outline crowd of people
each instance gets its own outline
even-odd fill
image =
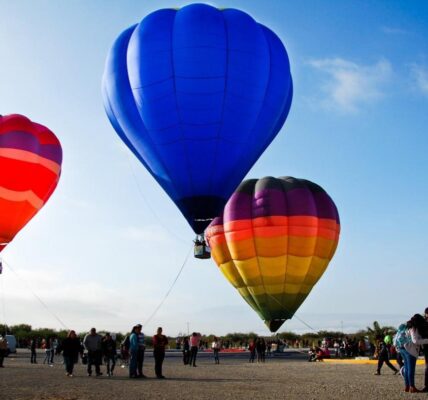
[[[382,365],[387,365],[396,375],[400,374],[404,379],[405,391],[411,393],[428,392],[428,307],[424,316],[416,313],[406,324],[401,324],[394,336],[388,331],[376,336],[376,343],[372,344],[368,340],[345,337],[339,340],[324,339],[309,350],[309,361],[320,361],[332,357],[329,351],[332,347],[336,358],[364,356],[369,356],[378,360],[375,375],[381,375]],[[107,377],[113,376],[118,356],[122,359],[122,367],[129,367],[129,378],[134,379],[146,378],[143,372],[144,357],[146,348],[145,339],[141,324],[136,324],[117,349],[116,337],[108,333],[101,337],[93,327],[82,341],[72,329],[61,343],[55,338],[43,339],[40,344],[37,339],[32,339],[29,344],[31,363],[37,363],[37,350],[40,346],[45,352],[43,364],[53,365],[55,354],[62,354],[66,375],[72,378],[75,365],[80,357],[87,370],[87,375],[92,376],[94,367],[96,377],[102,375],[101,365],[105,365]],[[219,338],[214,337],[212,343],[203,342],[201,333],[194,332],[190,335],[176,339],[176,349],[182,351],[182,360],[184,364],[195,368],[199,349],[211,348],[215,365],[220,363],[220,351],[228,347],[228,343],[223,343]],[[249,363],[265,363],[266,356],[270,356],[273,347],[277,348],[278,343],[260,337],[250,340],[244,347],[249,350]],[[151,341],[153,347],[154,367],[156,378],[165,379],[162,368],[166,349],[169,343],[160,326]],[[415,368],[417,359],[421,352],[425,355],[425,384],[423,390],[418,390],[415,385]],[[0,336],[0,368],[2,367],[7,348],[6,338]],[[391,359],[397,359],[398,368],[391,363]]]
[[[377,367],[375,375],[381,375],[382,365],[387,365],[395,375],[399,374],[403,377],[405,385],[404,390],[411,393],[428,392],[428,308],[426,307],[424,315],[416,314],[406,323],[400,325],[394,337],[387,330],[381,335],[377,335],[375,345],[368,343],[362,339],[359,340],[346,338],[343,340],[338,340],[334,341],[333,345],[327,340],[320,342],[309,350],[309,361],[321,361],[325,359],[331,358],[329,347],[334,347],[336,358],[372,356],[377,360]],[[425,358],[425,365],[424,388],[420,390],[415,387],[415,370],[417,359],[422,352]],[[390,359],[396,359],[398,368],[391,363]]]

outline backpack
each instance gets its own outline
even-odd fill
[[[405,324],[401,324],[398,329],[396,334],[393,339],[393,343],[396,349],[398,350],[404,348],[405,344],[407,344],[411,342],[411,337],[409,333]]]

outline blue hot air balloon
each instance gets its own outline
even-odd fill
[[[287,117],[292,102],[292,80],[287,52],[280,39],[270,30],[257,22],[244,12],[234,9],[219,9],[203,4],[192,4],[179,9],[162,9],[149,14],[139,23],[125,30],[114,42],[107,59],[102,84],[104,104],[108,116],[117,133],[173,200],[196,233],[202,233],[212,219],[219,214],[230,196],[252,166],[278,133]]]

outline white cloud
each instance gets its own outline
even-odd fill
[[[423,93],[423,94],[428,95],[428,67],[416,64],[412,64],[411,69],[412,76],[415,82],[417,89]]]
[[[37,327],[44,326],[63,328],[57,319],[58,317],[67,327],[83,331],[93,326],[103,329],[119,331],[124,331],[136,321],[142,321],[159,303],[159,292],[161,288],[152,283],[138,281],[132,284],[127,284],[123,290],[91,280],[82,279],[76,282],[69,274],[49,267],[42,269],[12,271],[8,266],[4,274],[0,276],[2,280],[3,291],[1,299],[2,304],[1,319],[11,325],[25,322]],[[144,301],[136,307],[131,307],[130,299],[138,298],[140,292],[146,293]]]
[[[313,60],[308,64],[328,76],[321,88],[323,94],[317,100],[325,107],[348,113],[356,113],[366,104],[370,104],[384,96],[383,88],[392,75],[392,68],[390,63],[386,60],[382,60],[372,65],[362,65],[340,58],[329,58],[325,59]]]

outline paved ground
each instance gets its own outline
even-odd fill
[[[347,399],[404,399],[409,397],[428,398],[427,394],[411,395],[402,392],[403,385],[401,377],[395,375],[384,367],[382,376],[373,376],[375,365],[335,365],[324,363],[307,363],[304,356],[297,353],[289,353],[282,357],[269,358],[265,364],[248,364],[246,355],[223,355],[220,365],[214,365],[212,359],[206,355],[200,357],[197,368],[182,365],[180,358],[173,354],[166,358],[163,371],[168,380],[154,380],[153,361],[152,357],[147,357],[144,371],[148,378],[143,380],[128,380],[126,369],[117,368],[114,377],[87,377],[84,366],[77,364],[74,378],[66,377],[59,357],[53,368],[43,364],[31,365],[28,360],[28,354],[22,354],[5,360],[5,369],[0,369],[0,400],[87,400],[120,398],[139,399],[219,399],[223,400],[234,399]],[[423,367],[419,366],[417,370],[417,386],[421,387],[423,378]],[[40,357],[38,362],[42,362],[44,358]]]

